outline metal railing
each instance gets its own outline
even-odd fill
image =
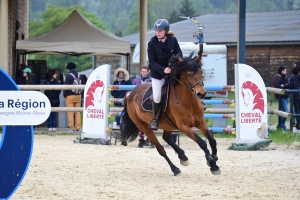
[[[22,90],[71,90],[73,89],[84,90],[85,86],[86,85],[18,85],[18,87]],[[83,112],[83,107],[51,107],[51,112]],[[221,109],[223,108],[209,108],[205,110],[205,113],[235,113],[235,109],[233,108]],[[285,112],[278,110],[268,110],[269,115],[270,114],[275,114],[281,117],[283,117],[291,119],[293,115],[294,114]],[[285,94],[287,91],[291,92],[289,90],[281,89],[270,87],[266,87],[267,92],[278,94]],[[109,109],[113,112],[120,112],[124,109],[122,108],[115,108],[113,107]],[[112,87],[114,86],[110,86],[110,88]]]

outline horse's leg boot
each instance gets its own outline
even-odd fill
[[[157,130],[159,125],[158,120],[156,119],[161,103],[155,103],[153,100],[152,104],[153,114],[154,116],[150,123],[150,125],[148,127],[153,130]]]

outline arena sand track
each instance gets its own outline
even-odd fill
[[[215,176],[211,174],[204,158],[204,154],[193,141],[185,137],[181,137],[181,145],[189,159],[191,165],[184,167],[179,164],[179,160],[171,148],[166,148],[167,153],[175,165],[180,168],[182,173],[178,176],[174,177],[166,161],[157,153],[156,149],[142,148],[137,148],[137,141],[130,143],[127,147],[121,146],[108,146],[84,144],[73,144],[74,136],[58,136],[36,135],[32,160],[27,174],[22,183],[11,199],[90,199],[154,200],[161,199],[215,199],[225,200],[240,199],[281,199],[300,199],[300,150],[295,150],[289,147],[277,145],[277,149],[272,151],[230,151],[226,149],[236,140],[233,139],[217,139],[218,145],[219,165],[222,171],[221,175]]]

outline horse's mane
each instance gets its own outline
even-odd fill
[[[190,71],[196,74],[200,67],[201,70],[201,65],[194,60],[195,56],[193,51],[190,55],[183,58],[181,59],[184,60],[180,62],[179,60],[179,56],[175,55],[172,56],[169,61],[171,69],[172,69],[171,74],[172,77],[176,77],[178,80],[180,74],[185,71]],[[172,85],[175,85],[179,82],[178,81],[172,78],[171,79],[170,81]]]

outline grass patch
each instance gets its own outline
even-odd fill
[[[283,131],[279,129],[275,130],[272,130],[270,134],[269,135],[269,139],[273,140],[274,143],[279,144],[291,145],[294,142],[300,142],[300,134],[298,133],[293,133],[289,131]]]
[[[214,133],[213,136],[214,134],[214,138],[235,138],[236,137],[235,134],[229,133]]]

